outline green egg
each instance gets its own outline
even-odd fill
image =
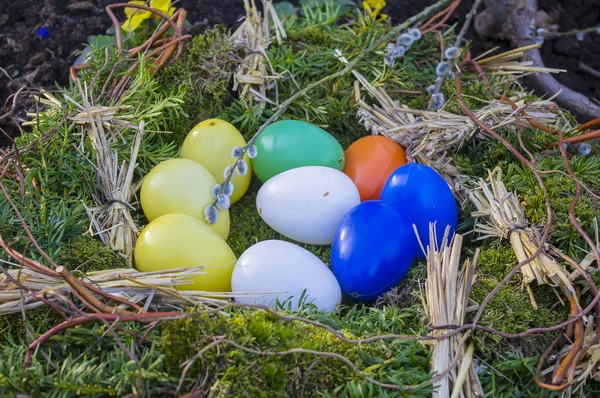
[[[306,122],[294,120],[282,120],[269,125],[261,134],[255,142],[257,149],[257,156],[253,159],[252,164],[257,177],[263,182],[278,174],[294,168],[306,166],[322,166],[334,168],[341,171],[344,167],[345,159],[343,149],[334,137],[326,131],[315,125]]]

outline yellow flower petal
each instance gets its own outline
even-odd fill
[[[162,12],[166,14],[170,11],[171,0],[151,0],[150,3],[150,7]]]
[[[126,32],[130,32],[138,28],[142,23],[144,21],[150,17],[152,13],[142,10],[141,9],[142,12],[135,14],[134,14],[123,23],[122,27]]]
[[[126,13],[127,18],[131,18],[132,15],[142,13],[147,13],[149,12],[141,9],[127,7],[124,9],[125,15]],[[144,5],[145,3],[144,1],[138,0],[133,0],[128,2],[130,4],[140,5]]]

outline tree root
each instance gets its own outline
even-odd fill
[[[537,9],[537,0],[486,0],[484,5],[488,8],[476,17],[475,29],[482,36],[510,41],[512,47],[516,48],[533,44],[533,38],[536,26],[540,24],[542,16]],[[565,86],[559,82],[550,74],[533,74],[527,77],[527,84],[535,90],[538,94],[552,96],[557,94],[556,101],[560,106],[570,111],[583,121],[600,118],[600,107],[585,96]],[[533,49],[525,52],[522,60],[532,62],[532,66],[544,67],[544,63],[538,49]]]

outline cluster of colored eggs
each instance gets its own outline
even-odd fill
[[[213,120],[202,123],[187,138],[181,152],[183,159],[172,159],[156,166],[143,183],[141,197],[142,207],[150,223],[140,235],[135,252],[136,266],[143,271],[201,265],[206,273],[195,277],[191,289],[213,291],[233,291],[237,302],[273,305],[287,300],[295,309],[302,295],[320,309],[331,311],[341,302],[341,291],[360,301],[370,301],[399,283],[408,271],[420,249],[413,228],[413,223],[425,248],[429,243],[429,222],[436,222],[440,240],[447,224],[454,230],[457,222],[457,208],[449,187],[436,172],[425,166],[407,163],[403,149],[392,140],[381,136],[370,136],[359,139],[344,152],[334,137],[319,127],[300,121],[279,121],[266,128],[255,142],[258,154],[249,165],[263,184],[257,195],[257,210],[264,221],[282,235],[297,242],[316,245],[331,245],[331,271],[319,258],[297,245],[279,240],[262,241],[247,249],[237,261],[225,240],[229,231],[229,216],[222,211],[217,223],[210,226],[204,222],[203,210],[212,200],[211,189],[222,177],[223,169],[232,162],[231,148],[246,145],[238,131],[226,122]],[[249,173],[245,179],[234,180],[233,203],[242,196],[251,181]],[[211,131],[216,138],[208,141]],[[171,168],[187,170],[169,172]]]
[[[229,210],[222,210],[216,223],[211,225],[206,222],[203,210],[214,201],[212,189],[224,180],[223,170],[235,161],[231,156],[232,147],[245,146],[245,140],[234,126],[222,120],[210,119],[196,125],[185,139],[180,152],[180,158],[166,160],[158,164],[145,176],[141,189],[140,198],[142,209],[149,223],[139,235],[134,252],[135,268],[147,272],[184,267],[203,266],[203,273],[192,278],[189,285],[183,288],[205,291],[231,291],[231,274],[236,261],[234,253],[226,242],[230,229]],[[236,175],[231,179],[235,189],[230,198],[231,203],[237,202],[247,190],[251,179],[251,163],[245,155],[250,172],[244,176]]]

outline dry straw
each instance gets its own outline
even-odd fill
[[[81,81],[76,81],[81,97],[80,103],[64,93],[64,98],[76,106],[78,111],[68,116],[82,132],[79,144],[73,144],[80,154],[93,164],[98,177],[99,196],[93,195],[98,206],[86,209],[91,221],[91,235],[98,235],[104,244],[124,257],[131,263],[133,251],[139,230],[131,216],[130,210],[135,209],[129,204],[134,193],[133,185],[133,177],[144,129],[144,121],[137,125],[130,122],[131,115],[124,114],[131,108],[127,106],[109,106],[91,105],[87,85],[81,86]],[[116,142],[124,142],[124,131],[128,129],[136,131],[132,141],[129,162],[119,159],[117,153],[109,148]],[[42,91],[40,96],[33,96],[39,103],[48,107],[43,113],[49,115],[64,111],[62,103],[48,92]],[[93,150],[91,154],[85,154],[85,136],[89,137]],[[38,114],[27,114],[34,119],[22,125],[35,125],[38,121]]]
[[[532,66],[534,61],[516,61],[522,57],[526,51],[540,48],[542,44],[534,44],[518,48],[499,54],[487,57],[485,56],[497,50],[497,47],[485,52],[473,60],[478,63],[488,75],[517,75],[527,73],[556,73],[565,72],[567,70]]]
[[[463,237],[456,233],[449,243],[450,228],[446,229],[443,239],[438,245],[436,241],[435,226],[430,228],[430,242],[434,242],[432,247],[427,247],[427,278],[425,284],[424,307],[430,325],[463,325],[469,302],[469,296],[474,277],[475,268],[479,251],[477,250],[472,261],[465,261],[463,267],[459,269]],[[433,398],[458,397],[483,397],[483,392],[473,360],[474,345],[471,341],[466,347],[464,346],[470,335],[470,330],[462,334],[457,334],[445,339],[432,340],[433,350],[431,361],[431,372],[441,376],[435,381],[434,386],[436,390],[433,394]],[[441,329],[436,329],[432,332],[434,336],[446,334],[449,330]],[[451,368],[447,374],[441,373]]]
[[[111,295],[135,303],[143,303],[146,310],[151,304],[159,309],[172,309],[176,307],[186,307],[202,305],[211,306],[220,306],[226,303],[223,299],[230,297],[231,293],[221,293],[186,290],[176,290],[174,286],[184,286],[191,283],[190,278],[205,274],[204,267],[199,266],[152,272],[142,272],[129,268],[100,271],[88,273],[80,279]],[[0,315],[10,314],[45,306],[45,303],[27,293],[34,290],[39,296],[44,296],[51,302],[60,303],[61,296],[69,294],[73,290],[61,276],[52,277],[27,268],[6,270],[10,277],[5,275],[0,281]]]
[[[524,211],[515,194],[508,192],[502,180],[502,171],[499,167],[489,172],[488,181],[479,179],[477,188],[470,191],[470,198],[477,208],[477,211],[472,213],[473,218],[480,218],[482,222],[477,223],[476,231],[480,234],[479,239],[494,237],[508,239],[519,263],[524,262],[533,256],[540,246],[540,234],[538,229],[530,224],[524,215]],[[542,249],[530,262],[522,266],[523,281],[527,288],[533,307],[538,309],[530,287],[531,282],[537,281],[538,285],[548,284],[559,287],[565,296],[570,299],[575,292],[567,273],[566,269]]]
[[[465,185],[469,178],[458,171],[452,156],[459,149],[473,138],[486,139],[475,123],[467,116],[444,111],[415,110],[392,99],[383,87],[375,87],[363,76],[359,72],[353,71],[358,80],[355,86],[355,99],[359,107],[357,114],[361,122],[370,133],[389,137],[404,147],[409,161],[416,162],[432,167],[446,180],[461,203],[469,197]],[[496,100],[489,100],[486,105],[474,111],[476,117],[494,130],[507,127],[515,129],[522,118],[509,104]],[[556,106],[552,101],[538,100],[527,104],[527,113],[539,121],[552,122],[557,116],[550,111]],[[510,98],[521,108],[525,106],[525,92],[521,92]],[[362,99],[361,87],[377,102],[371,105]]]
[[[98,176],[98,184],[102,197],[96,197],[97,207],[91,209],[86,208],[93,228],[106,246],[126,257],[131,264],[133,251],[138,233],[138,229],[129,212],[133,208],[129,203],[133,194],[133,175],[144,130],[144,121],[137,126],[118,116],[119,108],[98,106],[91,106],[88,97],[87,87],[83,89],[78,79],[77,83],[82,99],[82,104],[75,104],[83,111],[69,118],[80,124],[84,134],[88,136],[93,148],[96,169]],[[116,152],[110,150],[111,144],[123,140],[122,133],[126,129],[135,129],[136,133],[132,143],[129,161],[120,161]],[[79,149],[83,154],[83,145]]]
[[[239,63],[238,68],[234,75],[234,90],[237,90],[241,98],[248,98],[252,97],[256,100],[258,108],[265,108],[266,104],[278,105],[278,98],[274,102],[267,98],[267,90],[275,84],[276,96],[278,97],[276,81],[277,77],[266,52],[272,40],[271,31],[274,30],[278,44],[286,37],[286,33],[271,0],[262,0],[263,11],[262,15],[256,7],[255,0],[243,0],[246,11],[246,18],[239,28],[231,35],[230,40],[235,47],[241,49],[245,56]],[[273,25],[272,30],[271,21]]]

